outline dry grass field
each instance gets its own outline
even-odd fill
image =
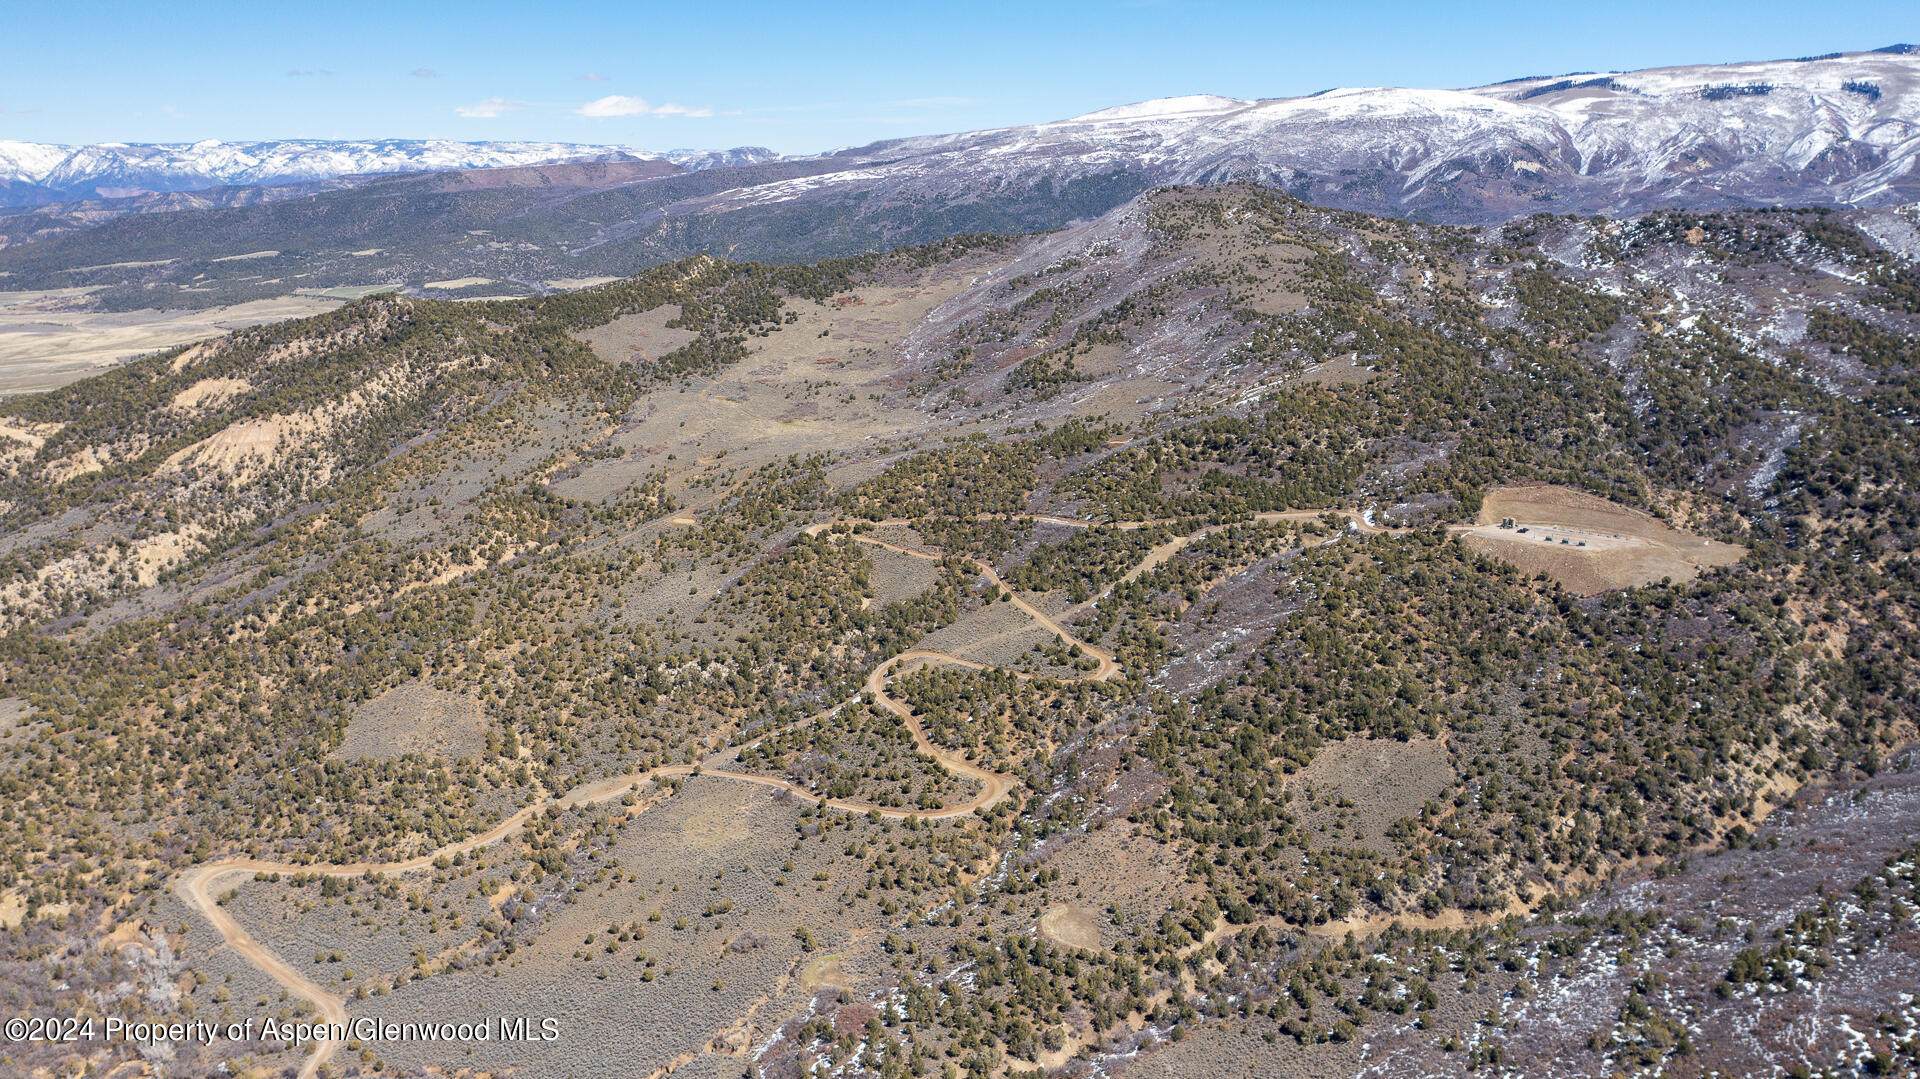
[[[649,395],[606,444],[621,456],[592,464],[558,488],[571,497],[605,499],[629,488],[641,476],[657,472],[667,477],[668,491],[684,508],[679,520],[697,521],[753,470],[796,454],[867,450],[879,441],[916,437],[926,429],[926,415],[888,397],[894,388],[894,351],[927,310],[963,289],[969,279],[957,274],[936,274],[910,285],[864,287],[829,304],[797,303],[790,306],[797,320],[772,337],[754,340],[748,358],[707,377],[688,378]],[[684,330],[664,327],[679,311],[672,305],[624,317],[580,336],[604,358],[624,362],[633,357],[656,358],[691,338]]]
[[[335,757],[386,759],[411,754],[451,760],[478,754],[484,747],[487,722],[481,703],[469,696],[446,692],[418,682],[393,688],[358,707],[348,725],[347,736],[335,752]]]
[[[28,724],[32,715],[32,707],[28,702],[17,696],[0,697],[0,739],[9,738]]]
[[[1035,646],[1054,646],[1057,642],[1055,636],[1039,626],[1028,616],[1010,603],[995,603],[966,614],[952,624],[924,638],[919,647],[988,666],[1052,671],[1034,652]]]
[[[1324,746],[1307,767],[1288,780],[1303,808],[1302,821],[1321,842],[1391,851],[1385,832],[1396,821],[1417,816],[1425,804],[1442,797],[1454,788],[1457,777],[1447,746],[1440,739],[1418,738],[1405,742],[1389,739],[1350,738]]]
[[[34,292],[0,292],[0,396],[35,392],[54,388],[85,378],[130,357],[213,337],[234,329],[318,314],[339,307],[343,300],[316,296],[290,296],[199,310],[175,311],[146,310],[118,314],[84,310],[87,288]]]
[[[735,1076],[748,1064],[744,1056],[826,981],[864,992],[879,986],[871,958],[854,961],[847,946],[866,956],[872,915],[849,907],[844,894],[860,880],[859,864],[841,850],[869,831],[864,821],[830,842],[802,840],[804,802],[724,779],[695,777],[671,799],[633,819],[601,857],[607,879],[570,892],[550,906],[550,922],[531,944],[492,966],[439,974],[356,1008],[394,1021],[484,1016],[505,1000],[518,1001],[527,1014],[559,1017],[564,1035],[555,1043],[483,1046],[450,1059],[441,1046],[381,1046],[381,1058],[399,1066],[419,1068],[451,1063],[533,1079],[588,1074],[647,1075],[662,1067],[706,1067],[703,1056],[718,1057]],[[812,951],[795,935],[798,927],[809,930]]]
[[[579,336],[603,359],[613,363],[653,360],[684,346],[696,337],[692,331],[665,325],[681,316],[681,306],[676,304],[665,304],[647,311],[622,316],[604,325],[581,332]]]
[[[871,598],[871,605],[881,607],[917,596],[933,585],[939,574],[938,563],[897,552],[886,548],[863,544],[861,549],[871,566],[870,580],[875,594]]]

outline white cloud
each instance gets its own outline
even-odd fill
[[[409,75],[413,77],[431,79],[440,77],[440,74],[434,69],[423,67],[418,67],[409,72]]]
[[[598,83],[610,81],[609,77],[599,73],[591,71],[578,77],[578,81],[593,83]]]
[[[621,95],[609,95],[584,104],[575,110],[578,115],[601,118],[645,115],[650,111],[648,103],[642,97]]]
[[[183,119],[188,118],[188,114],[171,104],[161,105],[161,111],[167,116],[174,119]]]
[[[514,101],[495,96],[470,105],[457,106],[454,111],[464,118],[490,119],[499,117],[505,113],[526,108],[525,103]]]
[[[574,110],[577,115],[600,118],[644,116],[679,116],[695,118],[704,118],[714,116],[712,108],[701,106],[688,106],[671,102],[655,106],[650,105],[643,97],[625,95],[609,95],[584,104]]]
[[[318,78],[331,77],[334,73],[329,69],[291,69],[286,73],[289,78]]]

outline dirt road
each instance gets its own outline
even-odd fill
[[[346,1024],[345,1000],[297,971],[257,941],[217,902],[218,883],[234,875],[270,873],[357,877],[369,874],[399,874],[428,868],[438,859],[481,849],[521,832],[533,815],[552,805],[571,808],[617,800],[652,779],[693,775],[713,776],[787,791],[847,812],[874,813],[891,818],[943,819],[962,816],[999,804],[1013,791],[1014,779],[995,773],[932,743],[908,706],[888,694],[888,680],[900,667],[913,662],[941,663],[979,670],[985,666],[933,650],[908,650],[879,664],[867,678],[863,689],[879,705],[903,719],[917,748],[955,773],[978,781],[982,790],[966,802],[930,811],[906,810],[843,799],[824,799],[797,784],[775,777],[684,764],[664,766],[585,783],[559,795],[547,794],[481,833],[406,860],[317,865],[239,858],[224,859],[194,868],[175,880],[174,892],[221,934],[222,941],[291,993],[311,1002],[325,1023]],[[1112,679],[1119,669],[1111,652],[1079,639],[1010,590],[991,566],[969,557],[969,564],[991,583],[1010,594],[1010,602],[1067,643],[1096,658],[1099,665],[1084,677],[1095,680]],[[300,1079],[313,1079],[340,1047],[338,1040],[317,1041],[299,1073]],[[896,546],[862,535],[854,539],[914,557],[939,560],[942,554]],[[831,526],[831,522],[807,530],[815,535]]]

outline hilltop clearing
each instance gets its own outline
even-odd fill
[[[1484,497],[1476,524],[1465,530],[1468,545],[1512,563],[1526,573],[1544,572],[1568,590],[1584,595],[1657,582],[1691,580],[1704,568],[1735,563],[1747,552],[1739,545],[1715,541],[1672,528],[1652,516],[1573,490],[1544,485],[1495,489]]]

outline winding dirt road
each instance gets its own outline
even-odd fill
[[[194,867],[175,880],[174,892],[221,934],[223,942],[292,994],[311,1002],[323,1022],[343,1026],[348,1020],[344,999],[296,970],[255,939],[218,903],[218,883],[239,874],[279,873],[346,877],[398,874],[429,868],[437,859],[482,849],[521,832],[533,815],[551,806],[570,808],[617,800],[651,779],[702,774],[778,789],[846,811],[894,818],[947,819],[996,806],[1011,794],[1016,780],[984,768],[931,742],[909,706],[888,694],[888,680],[905,665],[919,661],[982,670],[987,666],[937,651],[914,649],[896,655],[878,665],[865,680],[863,692],[906,723],[916,747],[950,771],[977,781],[982,790],[966,802],[930,811],[902,809],[843,799],[826,799],[791,782],[774,777],[686,764],[669,765],[584,783],[560,795],[546,794],[485,831],[404,861],[314,865],[234,857]],[[969,567],[1008,596],[1008,601],[1069,646],[1076,645],[1098,663],[1082,680],[1111,680],[1121,672],[1114,653],[1078,638],[1007,585],[989,563],[964,555]],[[1190,542],[1221,526],[1211,526],[1155,547],[1127,576],[1128,581],[1160,564]],[[1357,511],[1304,510],[1256,515],[1260,521],[1309,520],[1330,512],[1346,518],[1355,528],[1371,534],[1390,531],[1367,524]],[[339,1040],[316,1041],[298,1076],[313,1079],[342,1046]],[[849,531],[850,540],[935,562],[947,556],[938,552],[901,546]],[[1033,519],[1076,527],[1093,527],[1093,522],[1041,516]],[[805,530],[811,535],[854,522],[824,522]],[[1114,528],[1131,529],[1172,522],[1114,522]],[[801,722],[817,720],[844,706],[837,705]],[[874,521],[878,525],[909,525],[909,520]]]

